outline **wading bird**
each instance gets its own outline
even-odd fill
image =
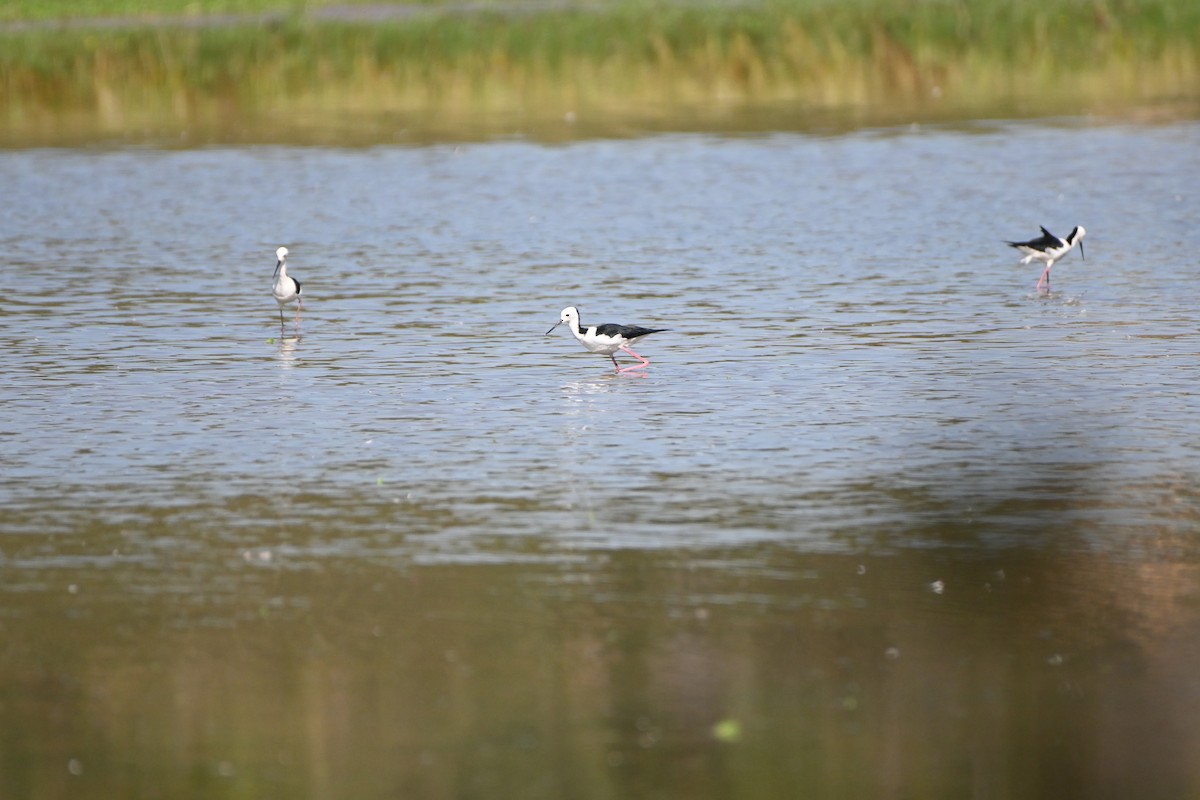
[[[302,290],[300,281],[288,275],[286,261],[289,249],[281,246],[276,250],[277,262],[274,274],[272,293],[279,306],[281,329],[281,337],[285,332],[285,324],[283,314],[283,307],[292,303],[296,303],[295,329],[298,336],[299,317],[302,306]]]
[[[645,368],[651,362],[647,359],[630,349],[630,345],[651,334],[668,330],[613,324],[584,327],[580,324],[579,312],[576,307],[567,307],[562,310],[559,321],[546,334],[550,333],[562,323],[567,323],[574,337],[590,352],[607,355],[611,358],[618,373]],[[621,367],[615,357],[616,350],[621,350],[638,359],[641,363],[633,366]]]
[[[1017,249],[1025,255],[1021,263],[1028,264],[1035,260],[1044,262],[1046,266],[1037,286],[1039,291],[1044,281],[1046,285],[1046,292],[1050,291],[1050,268],[1078,243],[1082,258],[1086,260],[1082,243],[1086,230],[1081,226],[1076,226],[1065,240],[1052,234],[1045,228],[1041,226],[1042,237],[1024,242],[1007,242],[1008,245]]]

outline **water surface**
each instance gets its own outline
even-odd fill
[[[848,135],[670,136],[549,146],[516,141],[433,147],[12,150],[0,153],[0,503],[0,717],[3,796],[518,797],[1042,796],[1179,797],[1199,793],[1197,522],[1200,506],[1196,333],[1200,131],[1195,124],[1103,126],[1070,121],[867,131]],[[578,305],[585,323],[622,322],[672,328],[641,343],[648,370],[619,375],[554,325],[563,306]],[[1040,223],[1061,234],[1083,223],[1086,249],[1055,266],[1049,296],[1003,240],[1035,236]],[[274,249],[284,243],[307,297],[298,337],[281,331],[270,288]]]

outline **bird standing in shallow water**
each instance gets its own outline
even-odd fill
[[[272,291],[274,297],[279,305],[281,328],[281,337],[285,332],[285,324],[283,314],[283,307],[294,302],[296,306],[295,327],[298,336],[299,317],[302,306],[302,290],[300,281],[288,275],[286,261],[289,249],[281,246],[276,250],[277,262],[274,274],[274,281]]]
[[[1077,243],[1080,247],[1081,257],[1085,259],[1082,240],[1086,233],[1082,226],[1076,226],[1066,239],[1055,236],[1042,226],[1041,230],[1043,235],[1039,238],[1024,242],[1007,242],[1008,245],[1017,249],[1026,255],[1020,263],[1028,264],[1034,260],[1045,262],[1046,267],[1037,285],[1039,291],[1044,281],[1046,285],[1046,292],[1050,291],[1049,278],[1051,267],[1071,250]]]
[[[546,336],[561,324],[566,322],[575,338],[589,351],[610,356],[617,372],[625,372],[644,368],[649,364],[649,360],[631,350],[629,345],[650,334],[669,330],[612,324],[606,324],[582,328],[579,318],[579,313],[576,307],[567,307],[562,310],[559,322],[546,332]],[[615,357],[616,350],[621,350],[638,359],[642,363],[622,368]]]

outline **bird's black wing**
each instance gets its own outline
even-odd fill
[[[1038,226],[1044,235],[1036,241],[1041,249],[1061,246],[1066,243],[1064,240],[1048,231],[1044,226]]]
[[[616,337],[622,337],[628,340],[651,334],[651,333],[660,332],[667,329],[654,329],[638,326],[633,326],[614,324],[610,323],[596,326],[596,333],[601,336]]]
[[[616,337],[625,335],[623,331],[626,326],[608,323],[596,326],[596,334],[600,336]]]
[[[612,325],[607,327],[617,328],[622,336],[630,340],[648,335],[654,333],[666,331],[670,329],[655,329],[638,326],[622,326]]]
[[[1026,247],[1043,251],[1051,247],[1056,247],[1061,246],[1062,242],[1058,237],[1052,234],[1043,227],[1041,227],[1044,236],[1032,240],[1021,242],[1008,242],[1009,246],[1016,247]]]

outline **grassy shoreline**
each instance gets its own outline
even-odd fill
[[[1120,114],[1152,106],[1195,116],[1200,95],[1200,4],[1190,0],[1090,2],[1079,0],[855,0],[845,4],[815,0],[769,0],[732,6],[639,3],[507,13],[501,1],[494,10],[416,15],[367,23],[321,19],[295,12],[269,24],[43,28],[0,32],[0,144],[192,135],[207,140],[383,137],[470,138],[513,132],[550,137],[566,120],[578,125],[665,125],[673,116],[699,128],[742,124],[740,117],[805,119],[915,120],[1089,113]],[[238,0],[243,9],[292,10],[296,5],[265,0]]]

